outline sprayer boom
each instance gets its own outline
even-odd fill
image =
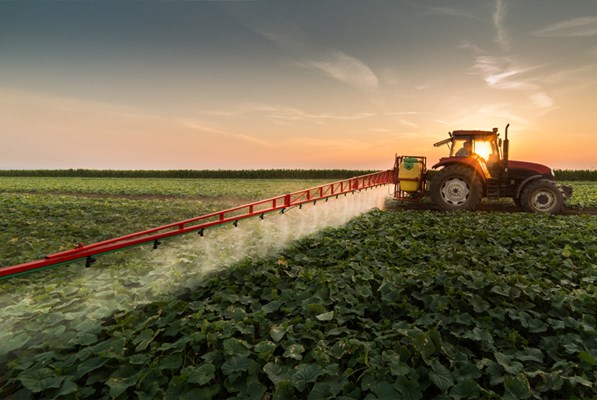
[[[126,235],[120,237],[86,245],[81,244],[75,248],[69,250],[47,255],[42,259],[12,266],[0,267],[0,279],[6,278],[62,264],[69,264],[78,260],[84,260],[87,268],[95,261],[95,256],[152,242],[154,250],[161,244],[159,240],[196,231],[202,237],[206,228],[231,223],[236,226],[239,220],[257,216],[264,218],[265,214],[277,211],[283,213],[290,208],[307,203],[320,201],[358,191],[388,184],[394,183],[394,170],[388,170],[343,180],[263,200],[177,222]]]

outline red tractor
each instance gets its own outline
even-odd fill
[[[491,131],[463,130],[451,132],[449,138],[434,144],[437,147],[448,144],[450,151],[449,156],[442,158],[432,168],[441,168],[432,178],[428,188],[432,201],[442,210],[475,210],[484,197],[494,201],[500,198],[512,198],[517,205],[527,211],[532,212],[556,214],[561,212],[565,201],[572,196],[572,187],[555,184],[553,171],[547,166],[534,163],[509,160],[508,155],[509,150],[508,125],[506,125],[504,141],[500,138],[497,127]],[[420,197],[425,190],[426,166],[425,157],[397,157],[398,181],[395,198],[401,199]]]

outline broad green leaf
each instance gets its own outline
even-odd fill
[[[307,385],[316,381],[318,377],[323,373],[322,368],[315,364],[300,364],[296,369],[293,375],[292,379],[292,383],[300,392],[304,391]]]
[[[323,313],[316,316],[317,319],[321,321],[329,321],[333,319],[334,315],[334,311],[328,311],[330,312]]]
[[[499,364],[507,373],[515,375],[522,371],[523,365],[519,362],[513,361],[511,357],[499,352],[494,352],[494,356],[496,360]]]
[[[267,314],[274,312],[278,310],[282,304],[282,302],[275,300],[267,304],[262,307],[261,309]]]
[[[6,354],[11,351],[19,349],[25,345],[31,339],[30,335],[24,332],[21,332],[7,338],[3,337],[0,341],[0,356]]]
[[[587,351],[581,351],[578,356],[581,361],[591,365],[593,366],[597,365],[597,359]]]
[[[41,368],[21,372],[18,376],[18,378],[22,385],[33,393],[37,393],[52,388],[59,388],[66,377],[57,374],[49,368]]]
[[[265,372],[272,383],[277,386],[279,382],[285,381],[289,379],[288,368],[279,365],[272,362],[268,362],[263,368],[264,373]]]
[[[216,369],[214,365],[210,363],[204,363],[196,368],[192,370],[188,377],[188,383],[196,383],[200,385],[204,385],[211,381],[215,377],[215,373]]]
[[[569,381],[574,384],[579,384],[590,388],[594,387],[594,382],[592,382],[582,377],[578,376],[573,376],[568,378]]]
[[[71,380],[71,377],[66,377],[62,384],[60,388],[56,393],[54,397],[54,399],[55,399],[74,393],[78,393],[79,389],[76,383]]]
[[[240,372],[247,371],[249,367],[249,357],[242,355],[240,356],[234,356],[228,359],[222,364],[221,369],[224,375],[229,375],[235,372]]]
[[[102,367],[109,360],[100,358],[91,358],[84,361],[78,365],[77,370],[77,377],[79,378],[84,376],[90,372]]]
[[[272,339],[276,342],[278,342],[283,338],[286,333],[288,328],[285,327],[281,325],[272,325],[271,329],[270,330],[270,335]]]
[[[137,377],[138,369],[128,365],[123,365],[117,370],[112,374],[106,382],[106,385],[110,387],[110,396],[115,397],[119,396],[126,391],[129,387],[134,386],[137,382]]]
[[[445,391],[455,384],[450,371],[437,360],[432,360],[431,365],[432,371],[429,372],[429,376],[431,380],[440,390]]]
[[[327,383],[318,382],[314,384],[314,385],[307,398],[307,400],[325,400],[332,399],[336,398],[335,394],[332,390],[331,385]]]
[[[235,338],[229,338],[223,341],[223,345],[224,355],[247,355],[251,353],[248,348],[248,344],[243,341],[239,340]]]
[[[259,342],[253,349],[255,352],[266,355],[269,355],[273,353],[277,346],[277,344],[273,343],[274,342],[267,340],[266,340]]]
[[[479,385],[473,380],[468,379],[459,382],[450,388],[449,393],[450,397],[454,399],[472,399],[479,398]]]
[[[400,399],[407,400],[419,400],[423,398],[423,394],[419,382],[411,379],[404,376],[399,376],[396,380],[395,385],[394,385],[400,394]]]
[[[302,354],[305,352],[305,348],[300,344],[291,344],[286,350],[283,355],[284,357],[288,358],[292,358],[297,360],[301,360],[303,358]]]
[[[528,399],[531,395],[529,383],[526,377],[523,373],[518,375],[514,376],[509,375],[504,377],[504,387],[505,391],[504,398],[507,399]]]
[[[401,397],[398,391],[394,387],[392,383],[385,381],[381,381],[376,384],[372,389],[375,394],[379,400],[395,400]]]
[[[183,358],[181,353],[176,353],[169,355],[160,359],[158,366],[161,370],[174,370],[180,368],[183,362]]]

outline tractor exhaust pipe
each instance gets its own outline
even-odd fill
[[[505,178],[508,179],[508,174],[509,168],[508,170],[509,152],[509,144],[508,133],[509,123],[508,123],[505,128],[505,136],[503,144],[503,158],[504,166]]]

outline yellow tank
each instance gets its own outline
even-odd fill
[[[405,157],[402,161],[399,166],[398,177],[400,185],[400,190],[407,192],[414,192],[419,190],[421,184],[422,172],[422,164],[421,160],[414,158],[409,157]],[[415,180],[409,180],[411,179],[417,179]]]

